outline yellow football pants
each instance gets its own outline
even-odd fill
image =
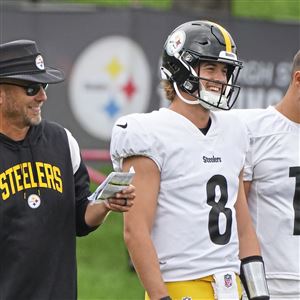
[[[214,295],[214,291],[212,286],[212,282],[214,282],[213,276],[208,276],[199,279],[187,281],[177,282],[169,282],[165,283],[167,287],[170,297],[174,300],[215,300]],[[242,295],[242,289],[240,280],[238,276],[236,276],[237,284],[239,292],[240,298]],[[145,300],[150,300],[149,296],[145,292]]]

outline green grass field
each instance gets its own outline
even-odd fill
[[[127,254],[122,235],[122,225],[123,219],[121,214],[111,213],[104,224],[96,231],[85,237],[77,238],[78,282],[79,280],[79,300],[90,300],[107,299],[112,300],[133,299],[143,299],[143,290],[139,282],[136,274],[129,270]]]

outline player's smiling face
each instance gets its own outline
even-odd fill
[[[205,90],[211,92],[219,94],[223,92],[224,86],[227,82],[227,68],[226,64],[214,62],[204,62],[200,64],[199,68],[197,68],[197,72],[201,78],[205,78],[208,80],[205,80],[201,79],[200,81]]]

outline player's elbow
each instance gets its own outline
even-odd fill
[[[133,240],[135,240],[136,230],[133,225],[129,224],[125,222],[124,227],[124,241],[127,246],[127,247],[131,245]]]
[[[150,237],[150,235],[149,231],[146,227],[141,224],[134,224],[130,222],[126,222],[125,220],[124,225],[124,234],[123,232],[124,237],[124,241],[127,247],[131,248],[130,247],[135,245],[136,244],[138,245],[140,242],[148,236]]]

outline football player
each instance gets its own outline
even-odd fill
[[[119,118],[113,129],[111,144],[111,156],[115,170],[128,170],[132,165],[135,170],[136,204],[125,216],[124,236],[132,260],[141,281],[146,291],[145,299],[226,299],[237,300],[241,298],[240,269],[240,257],[242,260],[242,273],[245,283],[250,283],[248,292],[251,299],[269,299],[264,274],[264,268],[256,235],[252,225],[243,188],[242,171],[246,153],[248,147],[246,129],[236,116],[230,114],[213,112],[214,109],[225,110],[231,109],[239,93],[239,88],[236,83],[242,64],[237,58],[236,47],[231,35],[220,25],[207,21],[191,21],[183,24],[175,29],[168,37],[163,50],[161,71],[166,95],[170,102],[170,107],[144,114],[133,114]]]
[[[256,109],[234,110],[246,124],[250,135],[250,148],[247,154],[244,172],[244,183],[250,211],[261,246],[265,262],[267,280],[271,298],[283,300],[300,300],[300,294],[300,50],[293,59],[291,82],[286,93],[280,102],[274,106],[270,106],[265,109]]]

